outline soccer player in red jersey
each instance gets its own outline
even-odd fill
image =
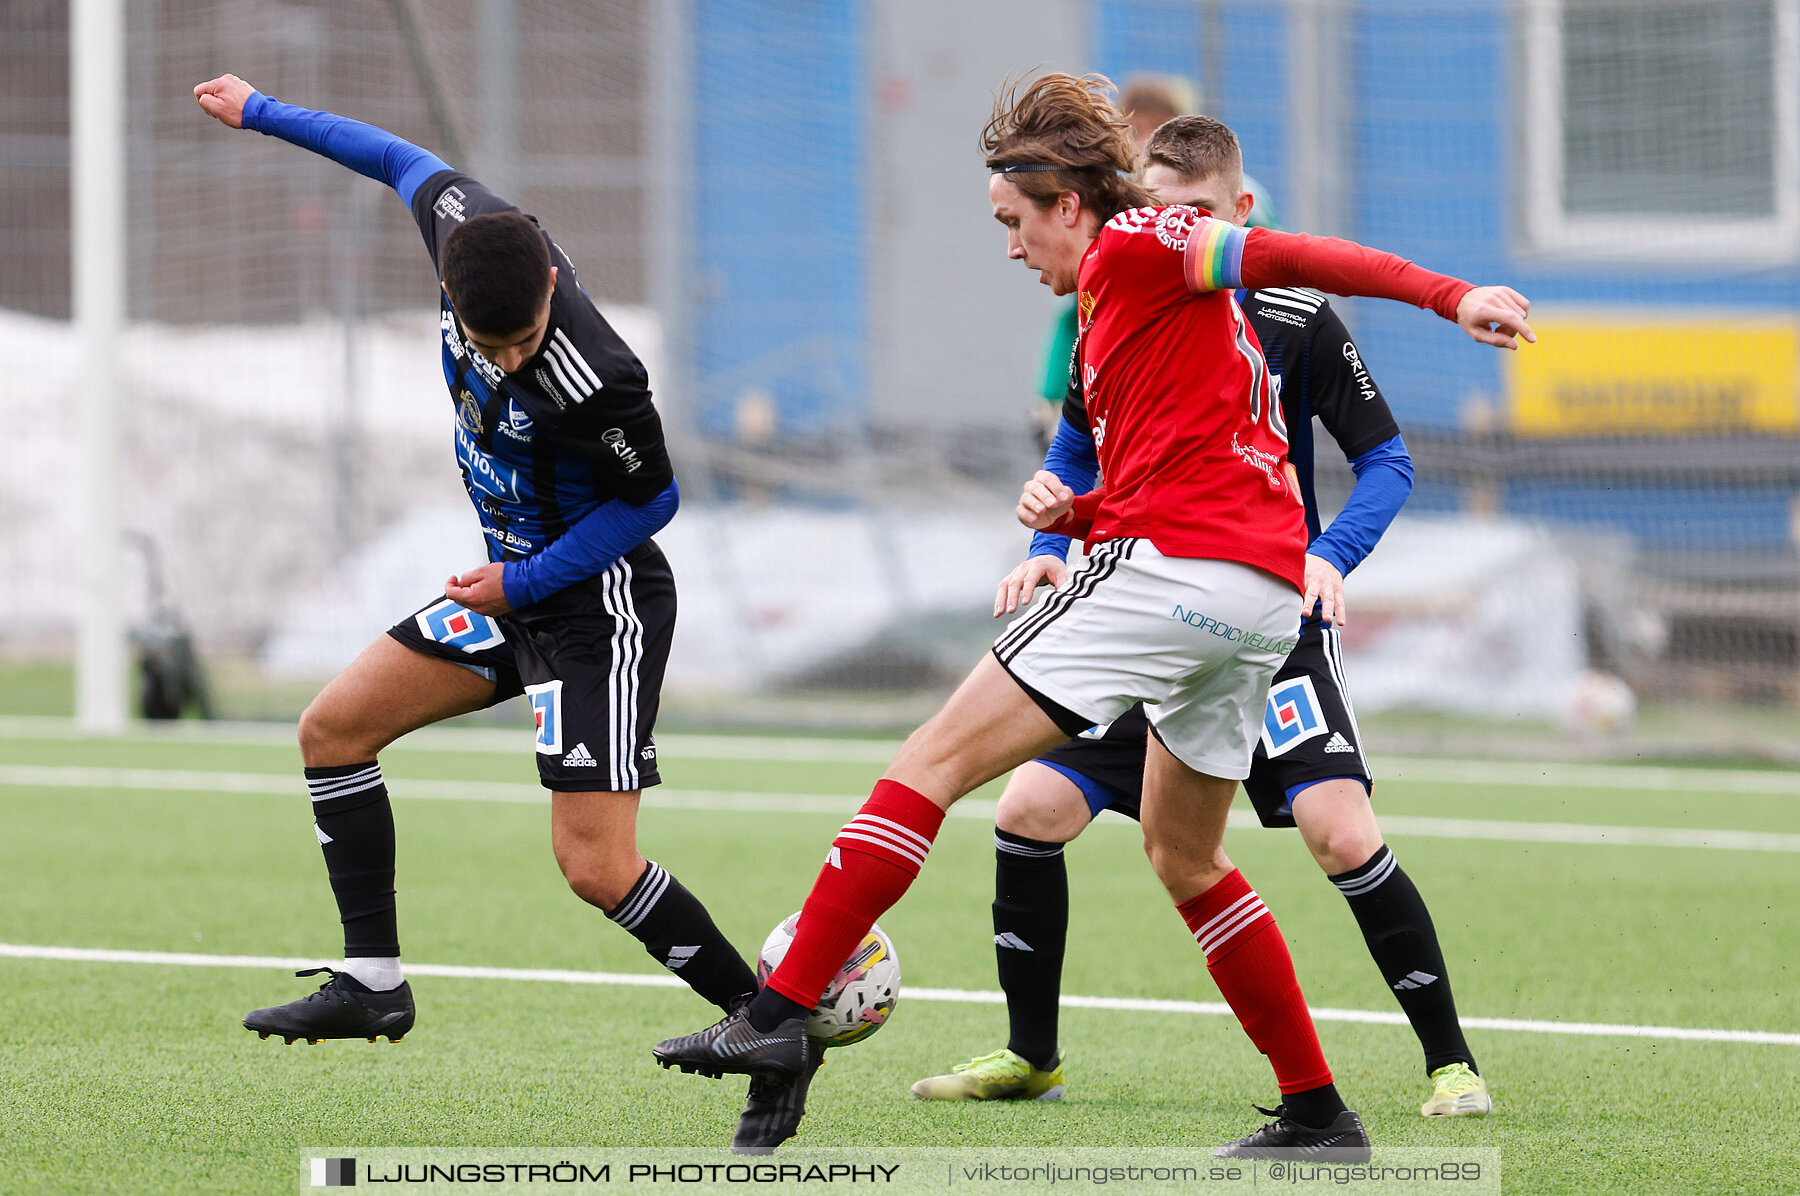
[[[1373,809],[1374,783],[1348,687],[1342,650],[1345,579],[1372,550],[1412,490],[1413,468],[1398,426],[1354,341],[1323,294],[1300,288],[1238,291],[1238,302],[1261,347],[1289,437],[1288,458],[1301,489],[1312,534],[1306,558],[1307,589],[1318,594],[1318,609],[1302,620],[1297,644],[1272,680],[1261,733],[1243,789],[1263,826],[1293,828],[1347,904],[1370,954],[1416,1035],[1433,1091],[1420,1110],[1427,1117],[1487,1115],[1492,1101],[1459,1021],[1443,950],[1424,897],[1385,843]],[[1007,1000],[1007,1045],[912,1085],[913,1096],[942,1100],[1058,1100],[1069,1083],[1056,1039],[1070,902],[1064,850],[1103,808],[1137,819],[1150,725],[1141,705],[1013,771],[997,804],[992,931],[998,976]],[[1162,205],[1185,204],[1243,226],[1256,205],[1235,134],[1213,118],[1189,114],[1164,122],[1143,145],[1144,181]],[[1070,378],[1073,342],[1063,352],[1065,402],[1043,467],[1081,492],[1097,484],[1097,455],[1078,379]],[[1026,558],[999,585],[993,611],[997,619],[1029,604],[1041,579],[1051,582],[1046,597],[1066,586],[1068,539],[1038,531]],[[1356,486],[1328,526],[1320,521],[1313,474],[1320,444],[1310,428],[1315,417],[1356,474]]]
[[[1307,535],[1299,493],[1288,468],[1262,352],[1236,304],[1233,289],[1296,285],[1415,303],[1457,323],[1477,341],[1510,348],[1532,336],[1526,300],[1506,287],[1479,288],[1346,241],[1237,227],[1185,207],[1158,209],[1132,177],[1133,149],[1104,78],[1050,74],[1003,94],[984,133],[993,214],[1008,231],[1008,251],[1058,294],[1077,293],[1081,332],[1076,352],[1105,485],[1078,497],[1045,471],[1027,483],[1016,512],[1025,525],[1082,537],[1090,560],[1068,587],[1010,626],[937,715],[910,737],[864,806],[832,843],[785,958],[753,1002],[708,1029],[657,1044],[659,1062],[704,1074],[741,1073],[794,1086],[794,1123],[818,1058],[805,1033],[805,1017],[867,929],[911,886],[951,803],[1057,743],[1145,701],[1154,733],[1146,755],[1142,823],[1150,862],[1207,957],[1209,971],[1252,1041],[1271,1061],[1283,1100],[1271,1123],[1217,1151],[1242,1156],[1297,1148],[1313,1159],[1367,1159],[1370,1140],[1335,1088],[1275,919],[1221,850],[1226,815],[1238,782],[1247,774],[1268,684],[1298,634]]]

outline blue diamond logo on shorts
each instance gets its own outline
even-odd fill
[[[415,620],[421,632],[428,640],[473,653],[502,644],[505,640],[498,624],[491,618],[466,608],[447,598],[417,613]]]
[[[311,1186],[356,1186],[356,1160],[352,1158],[312,1158],[310,1162],[311,1166]]]
[[[536,750],[538,754],[559,755],[564,753],[561,696],[563,682],[558,679],[545,683],[525,686],[525,692],[533,710],[536,727]]]
[[[1309,677],[1301,676],[1277,684],[1270,689],[1266,704],[1261,737],[1267,755],[1272,758],[1282,755],[1300,743],[1328,732],[1329,728],[1323,719],[1317,697]]]

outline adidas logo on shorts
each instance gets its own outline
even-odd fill
[[[1325,753],[1352,753],[1356,750],[1345,738],[1341,733],[1335,732],[1322,750]]]
[[[573,767],[598,767],[598,762],[591,754],[583,743],[579,743],[562,758],[561,762],[564,766]]]

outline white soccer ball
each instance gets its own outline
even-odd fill
[[[1632,730],[1637,712],[1637,699],[1627,683],[1615,675],[1593,670],[1582,673],[1566,693],[1563,709],[1564,726],[1570,733],[1580,736],[1624,735]]]
[[[843,1046],[863,1040],[885,1024],[897,1005],[901,978],[900,967],[891,941],[878,925],[872,927],[828,986],[808,1020],[808,1036],[823,1046]],[[800,914],[796,913],[783,920],[769,935],[762,949],[758,967],[758,981],[765,984],[790,948]]]

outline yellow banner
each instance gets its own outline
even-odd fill
[[[1531,321],[1541,340],[1508,356],[1511,369],[1510,419],[1513,431],[1521,435],[1562,437],[1744,432],[1792,433],[1800,429],[1800,330],[1792,318],[1750,313],[1746,316],[1663,319],[1632,315],[1549,316]]]

